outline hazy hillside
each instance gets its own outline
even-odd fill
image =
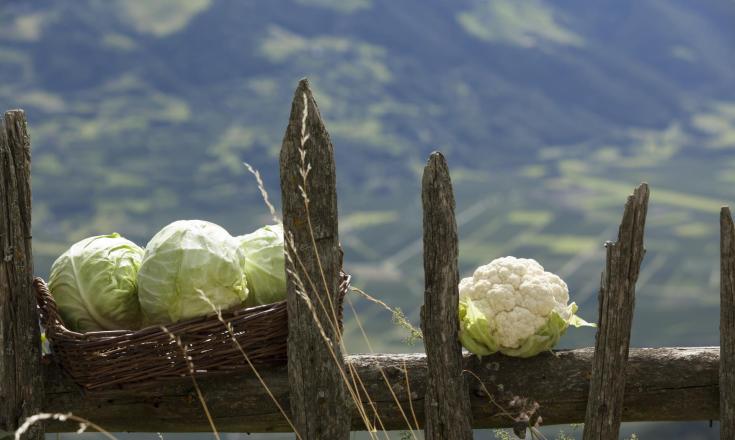
[[[341,210],[341,231],[348,267],[358,285],[404,310],[416,321],[423,285],[420,250],[419,174],[429,152],[438,148],[448,156],[457,195],[463,272],[503,254],[532,257],[566,278],[584,317],[594,320],[603,241],[614,238],[626,194],[642,179],[652,184],[646,256],[639,287],[633,345],[717,345],[718,207],[735,201],[735,55],[735,3],[728,0],[517,1],[511,0],[296,0],[292,1],[134,0],[27,1],[3,0],[0,4],[0,110],[23,107],[29,115],[33,146],[34,236],[37,273],[45,276],[52,260],[72,242],[85,236],[117,231],[142,244],[163,225],[178,218],[206,218],[241,234],[268,220],[252,180],[240,163],[247,160],[262,171],[272,196],[278,197],[277,154],[297,79],[309,76],[336,147]],[[402,343],[403,331],[384,325],[391,318],[368,304],[356,303],[378,350],[417,350]],[[593,331],[570,332],[565,345],[592,344]],[[366,349],[355,333],[350,339],[353,352]]]

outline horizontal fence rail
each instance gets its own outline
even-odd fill
[[[719,398],[718,389],[719,347],[683,348],[631,348],[626,368],[626,383],[622,421],[718,420]],[[465,367],[478,376],[500,406],[511,408],[510,402],[516,394],[538,401],[545,425],[584,422],[593,350],[588,348],[546,354],[526,359],[494,355],[481,359],[464,356]],[[109,431],[154,432],[212,432],[189,380],[143,392],[126,393],[99,399],[84,397],[56,366],[46,365],[44,373],[46,396],[44,410],[51,412],[70,412],[94,421]],[[405,430],[407,425],[379,371],[384,371],[403,408],[414,407],[419,425],[424,426],[423,398],[426,391],[427,371],[426,355],[421,354],[349,355],[345,360],[359,374],[380,414],[386,429]],[[248,373],[199,380],[199,384],[217,428],[223,432],[263,432],[288,431],[289,427],[256,378]],[[474,428],[510,427],[514,422],[491,403],[479,382],[472,377],[468,382]],[[280,402],[288,402],[289,384],[286,366],[261,370],[262,377]],[[75,424],[50,422],[46,432],[68,432],[78,429]],[[352,430],[365,429],[356,413],[352,415]],[[404,365],[408,375],[412,401],[409,405]]]

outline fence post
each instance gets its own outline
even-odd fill
[[[14,431],[27,417],[40,411],[44,395],[40,358],[40,335],[34,290],[32,286],[33,271],[31,241],[30,139],[27,130],[24,112],[19,109],[4,113],[4,126],[0,126],[0,439]],[[43,439],[44,433],[42,425],[34,425],[25,436],[29,439]]]
[[[340,279],[341,253],[339,248],[335,167],[333,147],[306,79],[302,79],[296,89],[280,155],[280,167],[284,229],[287,243],[287,294],[289,331],[288,342],[288,372],[290,388],[290,404],[294,424],[302,439],[347,439],[350,433],[351,407],[346,397],[345,383],[346,379],[345,368],[340,342],[341,336],[337,322],[341,314],[337,296]]]
[[[720,418],[720,439],[735,439],[735,228],[729,207],[722,207],[720,215],[721,242],[720,240],[721,252],[720,263],[721,269],[720,294],[721,298],[720,309],[720,364],[719,368]]]
[[[583,440],[613,440],[618,438],[621,419],[624,394],[626,368],[635,298],[635,286],[645,252],[643,239],[649,192],[647,183],[642,183],[627,200],[619,230],[617,243],[606,242],[606,267],[602,275],[599,297],[599,319],[586,413]]]
[[[425,400],[425,439],[472,439],[471,412],[467,383],[463,375],[463,361],[459,335],[458,300],[458,242],[455,215],[455,203],[451,181],[446,161],[441,153],[433,152],[424,170],[422,182],[424,266],[425,280],[424,304],[421,310],[421,320],[428,365]]]

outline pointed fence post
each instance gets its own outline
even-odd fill
[[[729,440],[735,438],[735,228],[729,207],[723,207],[720,214],[721,244],[721,256],[720,261],[721,271],[720,294],[721,298],[720,309],[720,364],[719,368],[720,418],[720,438]]]
[[[643,239],[649,192],[647,183],[642,183],[627,200],[616,243],[606,242],[607,255],[605,272],[603,272],[599,297],[599,319],[586,413],[583,440],[609,440],[618,439],[623,404],[626,369],[635,299],[635,286],[645,252]]]
[[[463,375],[463,360],[459,336],[458,302],[459,298],[458,249],[457,227],[455,217],[455,202],[447,162],[441,153],[434,152],[430,157],[424,171],[422,183],[424,262],[425,284],[424,305],[421,311],[421,320],[428,365],[425,400],[425,436],[427,440],[444,439],[471,440],[473,436],[471,425],[472,415],[467,384]]]
[[[333,147],[306,79],[299,81],[294,97],[288,125],[283,141],[280,157],[280,168],[284,227],[287,243],[287,298],[289,332],[288,341],[288,372],[290,388],[290,406],[294,424],[302,439],[347,439],[350,433],[351,409],[345,387],[347,377],[340,342],[341,336],[338,323],[341,315],[337,294],[340,281],[341,253],[339,248],[335,167]]]
[[[32,286],[33,270],[31,244],[31,224],[30,143],[24,112],[19,109],[4,113],[4,124],[0,124],[0,438],[12,433],[27,417],[40,412],[44,394],[40,360],[40,335],[34,290]],[[25,439],[43,439],[44,433],[42,425],[36,424],[25,435]]]

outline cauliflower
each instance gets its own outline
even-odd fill
[[[566,283],[555,274],[548,272],[535,260],[511,257],[502,257],[476,269],[472,277],[462,279],[459,286],[460,339],[465,348],[478,355],[486,355],[498,352],[511,356],[530,357],[552,348],[570,324],[576,326],[594,326],[575,315],[578,306],[574,303],[568,304],[569,295]]]

